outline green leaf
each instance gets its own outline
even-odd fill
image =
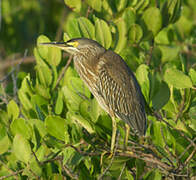
[[[40,55],[38,49],[39,48],[34,48],[34,49],[33,53],[36,61],[36,64],[42,66],[47,66],[45,61],[44,60]],[[47,49],[45,48],[49,48],[45,46],[44,48]],[[40,45],[40,47],[41,47],[41,46]],[[46,51],[46,50],[45,49],[45,51]]]
[[[115,0],[116,9],[119,11],[122,11],[125,7],[126,9],[127,3],[129,1],[126,0]]]
[[[67,82],[67,86],[64,86],[62,89],[62,91],[64,95],[65,101],[66,99],[66,103],[68,107],[68,109],[69,109],[73,111],[78,111],[80,103],[86,99],[90,98],[91,94],[89,90],[84,84],[82,81],[82,80],[77,77],[69,77],[68,81]]]
[[[189,113],[189,117],[194,120],[196,120],[196,106],[194,106],[190,108]]]
[[[61,113],[63,109],[63,94],[60,90],[58,93],[58,95],[55,106],[55,112],[57,115],[61,114]]]
[[[36,92],[40,95],[46,99],[50,99],[51,97],[50,92],[50,88],[47,87],[47,88],[41,84],[38,84],[37,82],[35,89],[36,87]]]
[[[7,134],[7,129],[4,123],[2,121],[1,123],[1,118],[0,121],[0,140],[6,136]]]
[[[161,9],[161,11],[163,19],[163,25],[166,26],[171,23],[174,23],[179,19],[181,10],[181,0],[169,0],[165,1]]]
[[[31,155],[31,148],[29,143],[26,139],[26,138],[19,134],[16,134],[13,140],[13,152],[18,160],[22,161],[23,162],[28,163],[29,159],[30,161]]]
[[[67,35],[69,34],[65,32],[63,35],[63,41],[66,42],[71,39],[69,35]]]
[[[151,171],[150,171],[145,175],[143,179],[146,180],[162,180],[162,176],[159,172],[158,170],[153,170]]]
[[[159,44],[168,45],[170,44],[169,33],[169,29],[167,28],[162,29],[158,34],[157,34],[155,38],[155,42]]]
[[[87,0],[86,3],[94,9],[99,12],[101,11],[102,5],[102,0]]]
[[[65,104],[66,103],[68,109],[72,111],[77,111],[79,110],[79,106],[82,101],[82,98],[76,94],[71,91],[67,86],[64,86],[62,89],[65,100]]]
[[[4,137],[0,139],[0,148],[1,146],[0,151],[0,155],[2,155],[2,154],[7,152],[10,147],[11,144],[9,139],[7,135],[5,136]]]
[[[67,83],[69,89],[73,91],[71,92],[73,92],[79,96],[83,98],[81,99],[87,99],[91,97],[91,94],[89,90],[81,79],[77,77],[70,77],[68,81],[68,85]]]
[[[136,179],[140,179],[140,177],[143,171],[144,171],[145,163],[145,162],[139,159],[136,159],[136,169],[137,167],[136,172]]]
[[[90,101],[88,100],[83,101],[81,102],[79,107],[80,109],[80,114],[85,118],[91,119],[90,116],[91,112],[89,111],[91,110]]]
[[[196,71],[192,68],[190,68],[189,73],[189,75],[193,83],[193,85],[196,85]]]
[[[129,7],[125,9],[122,15],[122,17],[124,20],[126,24],[127,29],[129,29],[131,25],[133,25],[135,23],[136,19],[136,14],[134,10],[132,9],[134,8]]]
[[[9,122],[8,113],[7,112],[1,109],[0,110],[0,124],[1,122],[3,127],[5,123],[6,124],[11,123]]]
[[[36,94],[31,97],[31,101],[33,105],[35,111],[36,111],[39,118],[42,116],[42,117],[44,120],[43,116],[48,114],[48,113],[47,109],[48,105],[49,102],[44,98],[38,94]],[[38,107],[40,109],[38,110]],[[37,112],[39,111],[40,111],[41,112]]]
[[[18,92],[18,94],[21,104],[22,102],[23,108],[25,108],[27,110],[34,108],[33,107],[31,103],[28,95],[22,91],[22,90],[21,88]]]
[[[59,48],[53,47],[48,47],[49,49],[48,54],[48,58],[46,59],[50,65],[55,66],[55,67],[58,66],[61,61],[61,50]]]
[[[46,59],[44,60],[48,59],[48,54],[49,50],[48,46],[39,45],[42,43],[50,42],[50,39],[44,35],[40,35],[37,40],[37,48],[39,56],[41,56],[41,58]]]
[[[161,122],[157,121],[154,121],[153,126],[153,133],[154,131],[153,136],[153,140],[156,145],[162,147],[164,147],[164,143],[165,145],[163,138],[161,131],[162,132],[161,130],[162,126]]]
[[[152,99],[152,104],[154,109],[157,110],[161,109],[169,100],[170,96],[170,91],[168,85],[166,83],[162,82],[160,85],[159,90]]]
[[[13,120],[10,126],[11,130],[14,135],[19,134],[21,134],[24,138],[29,139],[31,138],[32,134],[32,130],[28,123],[25,119],[21,118],[17,118],[19,119],[15,119],[14,122]]]
[[[74,68],[73,68],[69,66],[61,82],[59,82],[63,84],[61,85],[64,86],[66,85],[66,87],[69,83],[69,78],[72,77],[78,77],[78,75]]]
[[[31,88],[32,87],[31,85],[30,76],[28,75],[23,79],[21,87],[18,92],[18,96],[20,101],[23,106],[24,109],[28,110],[33,108],[32,103],[30,101],[30,97],[32,96],[33,92]]]
[[[70,20],[69,19],[67,26],[67,32],[70,38],[70,39],[80,37],[82,36],[78,25],[78,20],[74,18]]]
[[[134,8],[137,12],[138,14],[142,14],[145,8],[149,5],[150,1],[151,0],[141,0],[137,2],[135,3],[137,3],[134,7]]]
[[[45,61],[49,63],[52,66],[58,66],[59,62],[60,64],[61,58],[61,51],[60,49],[56,47],[52,47],[41,45],[41,43],[50,42],[49,38],[45,37],[47,36],[41,35],[40,35],[37,40],[37,51],[35,48],[34,53],[34,54],[36,57],[36,59],[40,65],[45,66]],[[44,63],[42,62],[39,61],[44,61]]]
[[[14,120],[14,119],[18,118],[20,111],[19,113],[19,109],[18,106],[14,100],[12,100],[8,103],[7,107],[8,115],[9,118]]]
[[[68,117],[74,122],[77,124],[81,125],[83,127],[90,133],[94,133],[94,128],[92,124],[86,119],[81,116],[76,114],[77,113],[69,113]]]
[[[29,163],[30,168],[34,175],[39,176],[39,178],[42,174],[42,169],[40,163],[39,165],[35,158],[32,158]]]
[[[184,16],[181,16],[179,20],[175,23],[177,27],[179,34],[180,35],[183,37],[185,36],[189,36],[192,34],[190,34],[192,30],[194,27],[194,22],[192,21],[193,20]]]
[[[102,4],[103,10],[105,13],[106,11],[108,15],[112,16],[113,14],[113,7],[111,7],[110,2],[105,0],[103,0]]]
[[[95,28],[93,24],[92,24],[90,20],[84,17],[81,17],[77,19],[78,24],[80,32],[82,37],[85,37],[90,39],[94,39],[95,37]]]
[[[45,116],[42,111],[38,105],[35,105],[35,110],[37,114],[37,116],[40,120],[44,121],[45,117]]]
[[[82,4],[81,0],[64,0],[65,4],[71,9],[76,12],[80,12]]]
[[[124,48],[127,43],[127,39],[126,35],[127,33],[127,29],[126,24],[124,20],[120,18],[121,19],[118,19],[116,23],[115,23],[117,27],[118,33],[116,39],[117,39],[116,46],[114,51],[117,53],[120,53],[123,48]]]
[[[112,40],[111,32],[109,27],[107,23],[104,20],[96,18],[95,25],[95,35],[96,39],[101,45],[107,49],[111,46]]]
[[[40,84],[44,86],[45,87],[49,87],[52,82],[52,73],[50,69],[46,66],[42,66],[36,65],[35,68],[37,75],[37,79],[36,77],[37,84]]]
[[[174,86],[176,88],[191,88],[193,86],[190,78],[181,71],[173,68],[168,68],[170,69],[165,70],[164,76],[164,80],[170,85]]]
[[[142,64],[137,68],[136,72],[136,76],[139,83],[141,87],[142,92],[144,96],[147,101],[148,103],[149,101],[149,96],[150,86],[150,82],[148,77],[149,71],[149,67],[147,65],[143,64]]]
[[[129,33],[129,39],[131,43],[138,43],[141,39],[143,35],[143,32],[141,27],[137,24],[133,24],[130,28]]]
[[[93,122],[97,122],[99,116],[104,113],[104,111],[100,106],[95,98],[94,97],[90,104],[91,108],[90,113],[91,119]]]
[[[158,46],[161,51],[162,56],[161,61],[163,62],[175,60],[177,58],[180,51],[180,50],[179,46],[167,46],[162,45]]]
[[[115,0],[116,9],[119,11],[122,11],[125,7],[126,9],[127,3],[129,1],[126,0]]]
[[[47,130],[48,133],[58,139],[64,141],[65,139],[65,135],[68,130],[67,131],[67,127],[65,119],[62,118],[58,116],[48,116],[47,118],[46,116],[45,122],[45,126]]]
[[[39,132],[42,137],[44,137],[47,133],[46,127],[44,126],[44,122],[38,119],[29,119],[28,121],[32,127],[35,126]]]
[[[110,136],[112,133],[112,121],[109,115],[103,114],[104,115],[100,115],[97,120],[96,122],[95,129],[97,134],[99,134],[99,136],[105,139],[108,138],[105,136],[109,134]]]
[[[162,26],[162,17],[159,9],[155,7],[151,7],[147,9],[143,14],[142,19],[143,19],[148,31],[149,31],[154,35],[152,36],[156,36],[156,35],[160,30]]]

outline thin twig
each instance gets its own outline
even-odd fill
[[[9,103],[6,97],[0,94],[0,99],[4,102],[1,104],[6,104],[7,105]]]
[[[93,10],[89,5],[86,13],[86,18],[88,18],[89,14],[94,11]]]
[[[12,173],[11,174],[0,177],[0,180],[2,180],[10,177],[15,176],[23,172],[23,169]]]
[[[56,161],[57,160],[61,160],[62,158],[62,156],[57,156],[51,159],[46,160],[42,162],[40,162],[42,166],[43,163],[44,164]]]
[[[71,169],[64,164],[63,166],[63,156],[61,162],[60,160],[61,165],[63,168],[63,169],[68,176],[72,179],[78,179],[78,175],[74,174]]]
[[[121,170],[121,172],[118,178],[118,180],[121,180],[122,175],[126,166],[126,162],[125,162]]]
[[[32,153],[35,158],[36,161],[40,166],[41,164],[36,155],[34,151],[32,149]]]
[[[70,55],[68,60],[66,64],[58,78],[57,81],[55,88],[55,90],[58,86],[60,82],[60,81],[63,77],[70,64],[72,60],[72,57],[74,56]]]
[[[157,117],[158,120],[163,122],[169,127],[179,132],[182,137],[183,137],[188,141],[194,146],[195,149],[196,147],[196,145],[193,140],[192,140],[183,133],[184,132],[177,129],[171,125],[160,116],[159,117],[159,113],[158,115],[156,112],[154,113],[155,117]]]
[[[176,157],[174,157],[174,156],[169,150],[168,145],[165,138],[162,127],[161,128],[161,134],[163,138],[163,140],[165,144],[165,149],[170,156],[170,158],[165,156],[164,156],[170,163],[174,168],[173,160],[172,162],[173,158],[176,159]],[[169,159],[171,158],[171,160]]]
[[[154,49],[154,45],[150,46],[149,54],[147,59],[146,63],[149,67],[152,57],[153,49]]]
[[[196,152],[196,148],[195,148],[186,160],[185,163],[186,166],[188,163],[192,158]]]
[[[101,180],[106,173],[110,168],[111,167],[115,157],[118,146],[119,137],[120,133],[117,132],[116,142],[114,150],[113,155],[111,159],[110,163],[100,176],[99,175],[98,180]]]
[[[184,94],[182,98],[182,101],[179,107],[179,111],[176,117],[175,123],[176,122],[177,123],[179,119],[182,115],[184,108],[186,97],[186,92],[184,89]]]
[[[20,63],[22,58],[19,58],[13,61],[8,58],[3,61],[5,62],[1,62],[0,65],[0,70],[3,70],[15,65],[19,64]],[[29,56],[29,57],[24,58],[24,60],[23,64],[26,64],[35,62],[35,58],[33,56]]]
[[[11,71],[5,76],[0,80],[0,83],[2,83],[6,80],[7,80],[8,77],[18,68],[20,68],[18,67],[22,64],[26,57],[28,52],[27,48],[24,53],[24,55],[22,59],[20,59],[20,60],[16,67],[13,67],[12,71]]]
[[[66,144],[68,145],[65,145],[65,149],[67,147],[71,147],[72,148],[80,154],[84,156],[96,156],[102,154],[99,152],[86,152],[82,151],[74,146],[70,144]]]
[[[186,148],[180,155],[178,158],[181,159],[184,155],[187,151],[188,153],[188,151],[192,146],[191,142]],[[193,140],[193,142],[196,141],[196,136]]]
[[[117,152],[116,155],[119,156],[126,157],[130,157],[143,160],[146,162],[152,163],[152,164],[156,165],[157,168],[164,169],[165,171],[169,171],[173,168],[166,163],[162,162],[160,162],[162,161],[158,159],[153,157],[151,154],[147,154],[143,153],[140,152],[139,154],[127,152]]]
[[[17,90],[18,92],[17,83],[17,76],[15,76],[14,72],[12,72],[11,77],[12,77],[13,85],[13,97],[15,97],[16,101],[18,101],[17,96]]]

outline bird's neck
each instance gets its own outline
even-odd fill
[[[74,60],[77,61],[82,61],[82,63],[87,64],[91,65],[89,64],[95,65],[97,60],[98,60],[101,55],[105,52],[105,49],[103,48],[96,48],[92,46],[90,47],[88,47],[80,50],[80,53],[79,51],[76,55],[75,53]]]

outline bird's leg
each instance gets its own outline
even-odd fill
[[[125,138],[124,145],[124,149],[126,152],[128,141],[128,139],[130,131],[130,126],[129,125],[125,123]]]
[[[113,153],[115,144],[116,137],[117,127],[116,120],[114,116],[112,116],[112,133],[111,146],[111,153]]]

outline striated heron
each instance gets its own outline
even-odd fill
[[[84,38],[75,38],[77,39],[72,39],[66,42],[59,42],[41,43],[43,44],[57,47],[73,55],[74,63],[75,68],[81,78],[90,90],[102,108],[111,116],[112,120],[113,129],[112,134],[111,147],[111,151],[113,151],[115,140],[117,130],[115,117],[116,117],[122,120],[126,123],[126,127],[128,130],[130,126],[138,136],[144,136],[146,129],[146,120],[144,98],[141,91],[140,87],[134,75],[125,62],[120,56],[111,50],[107,50],[95,41],[90,39]],[[126,142],[128,139],[128,131],[126,134]]]

